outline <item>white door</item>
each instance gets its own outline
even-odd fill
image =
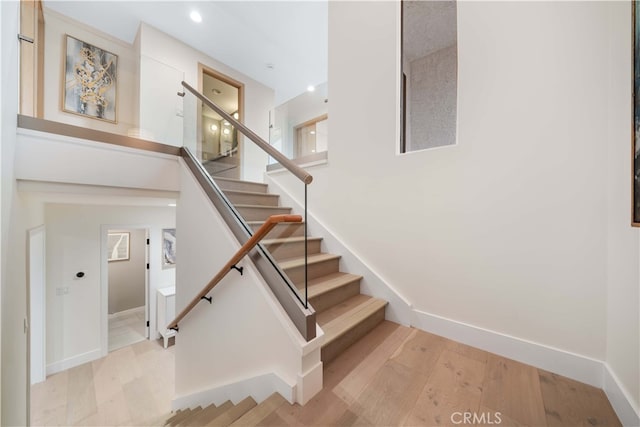
[[[42,226],[29,231],[29,268],[29,322],[30,326],[29,330],[30,362],[30,381],[32,385],[46,380],[45,361],[45,280],[45,257],[46,253],[45,244],[45,228]]]

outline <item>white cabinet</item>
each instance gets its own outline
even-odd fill
[[[167,329],[167,325],[175,318],[175,286],[163,288],[157,290],[157,320],[158,330],[164,340],[164,348],[167,348],[168,344],[168,339],[176,334],[176,331]]]

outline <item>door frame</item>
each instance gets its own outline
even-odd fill
[[[24,327],[25,327],[27,352],[27,388],[27,423],[30,423],[31,394],[32,378],[31,368],[36,363],[40,365],[42,375],[38,378],[38,382],[46,381],[46,229],[44,224],[27,230],[26,271],[27,278],[26,285],[27,312]],[[39,270],[39,274],[42,279],[38,285],[38,292],[35,292],[34,285],[34,275],[32,257],[36,248],[34,242],[36,238],[42,239],[38,246],[41,255],[38,262]],[[36,361],[32,360],[33,353],[39,353],[33,351],[31,340],[34,330],[40,330],[41,342],[40,360]],[[40,307],[35,307],[32,300],[32,296],[39,294],[41,294]],[[31,316],[35,314],[41,317],[35,321]]]
[[[146,241],[145,248],[145,325],[145,339],[149,340],[150,334],[150,277],[149,273],[150,253],[150,245],[149,243],[151,226],[135,224],[134,225],[120,224],[102,224],[100,238],[101,252],[100,261],[100,321],[101,325],[100,330],[100,349],[101,357],[107,356],[109,352],[109,330],[108,319],[109,315],[108,310],[109,295],[108,278],[108,251],[107,249],[108,231],[113,229],[124,230],[145,230]]]
[[[238,109],[239,117],[238,121],[244,124],[245,122],[245,108],[244,110],[245,84],[227,75],[201,63],[198,63],[198,90],[203,94],[204,84],[204,75],[207,74],[209,76],[221,81],[238,89]],[[238,145],[238,153],[239,171],[242,171],[241,166],[244,156],[244,137],[241,132],[237,131]],[[199,102],[197,112],[197,139],[199,145],[202,140],[202,103]]]

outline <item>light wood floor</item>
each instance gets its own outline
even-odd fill
[[[366,425],[385,426],[407,425],[414,426],[454,425],[551,426],[621,426],[602,390],[418,330],[385,321],[357,343],[325,367],[324,389],[305,406],[283,404],[262,421],[261,425],[284,426]],[[113,352],[106,358],[51,377],[32,395],[33,425],[159,425],[168,411],[173,386],[172,349],[164,351],[159,343],[145,342]]]
[[[170,413],[174,389],[174,346],[163,349],[162,340],[154,341],[145,340],[136,344],[113,351],[103,358],[48,377],[46,381],[31,387],[31,426],[117,426],[160,425],[159,417],[167,418]]]
[[[109,316],[108,321],[109,332],[108,339],[108,351],[110,352],[129,345],[145,340],[145,307],[143,306],[138,308],[115,314]]]

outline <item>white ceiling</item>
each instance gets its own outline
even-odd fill
[[[426,56],[431,53],[454,44],[457,40],[457,17],[455,0],[443,1],[421,1],[403,1],[403,54],[410,61]]]
[[[304,92],[308,85],[317,85],[327,80],[327,0],[317,1],[143,1],[72,1],[44,0],[44,6],[129,43],[133,43],[140,21],[145,22],[274,89],[276,93],[276,105]],[[204,17],[200,24],[192,22],[188,15],[195,9]],[[267,64],[273,64],[273,69],[268,69]]]

